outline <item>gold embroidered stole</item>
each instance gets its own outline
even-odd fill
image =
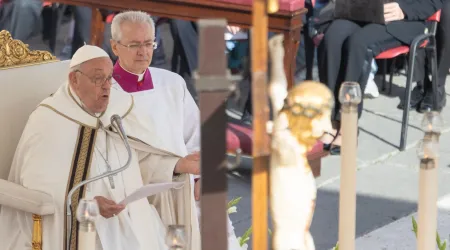
[[[78,137],[73,158],[66,191],[66,196],[74,186],[87,179],[89,172],[93,154],[97,130],[93,128],[84,126],[80,126]],[[78,250],[78,235],[79,223],[76,218],[76,211],[80,200],[85,196],[86,190],[86,186],[83,186],[73,193],[71,211],[72,216],[70,244],[70,250]],[[66,247],[67,241],[67,216],[64,216],[64,248]],[[67,213],[65,205],[65,214]]]

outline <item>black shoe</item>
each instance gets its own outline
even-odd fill
[[[427,91],[423,100],[417,110],[420,113],[425,113],[425,112],[433,110],[433,95],[432,91]],[[445,107],[446,103],[446,95],[444,94],[439,94],[440,96],[438,102],[438,111],[440,111]]]
[[[416,87],[412,90],[411,94],[411,98],[409,108],[409,110],[417,109],[424,98],[425,92],[424,94],[423,88]],[[399,109],[403,109],[405,104],[404,105],[405,100],[402,100],[397,107]]]
[[[340,155],[341,153],[341,146],[339,145],[333,145],[332,143],[330,144],[324,144],[324,150],[329,151],[329,154],[332,155]],[[357,139],[359,138],[359,134],[360,130],[358,127],[357,134]]]
[[[341,146],[338,146],[334,145],[330,148],[329,153],[331,155],[340,155],[341,153]]]

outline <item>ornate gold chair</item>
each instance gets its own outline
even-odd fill
[[[0,155],[0,207],[7,206],[30,213],[34,221],[33,244],[33,250],[40,250],[42,246],[41,239],[41,220],[54,213],[53,199],[47,194],[28,189],[15,183],[7,181],[13,157],[18,143],[29,116],[41,101],[56,91],[66,78],[68,73],[69,61],[59,61],[47,51],[32,51],[21,41],[12,39],[8,31],[0,31]]]

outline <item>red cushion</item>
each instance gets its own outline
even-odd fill
[[[430,21],[439,22],[440,22],[441,16],[441,10],[438,11],[426,20]]]
[[[385,51],[376,56],[376,59],[389,59],[394,58],[400,55],[405,54],[409,52],[409,46],[401,46],[391,49]]]
[[[304,8],[304,0],[279,0],[280,8],[280,10],[287,11],[295,11]],[[241,5],[252,6],[253,1],[251,0],[215,0],[213,1],[223,2]]]
[[[227,152],[234,154],[236,151],[236,150],[240,148],[240,144],[239,139],[233,132],[228,129],[227,128],[226,134]]]
[[[385,51],[376,56],[376,59],[389,59],[394,58],[400,55],[409,53],[409,46],[398,46],[400,47],[393,48]],[[426,40],[419,46],[422,48],[428,45],[428,40]]]
[[[319,139],[316,144],[313,147],[308,153],[308,155],[318,154],[323,153],[323,144]]]
[[[247,127],[232,123],[228,123],[228,130],[234,134],[239,140],[239,142],[242,152],[242,154],[247,155],[252,155],[252,138],[253,134],[251,129]]]
[[[228,123],[227,136],[227,151],[230,153],[234,153],[236,149],[236,142],[233,141],[234,136],[238,138],[238,142],[242,151],[242,154],[247,155],[252,155],[252,131],[250,128],[236,124],[232,123]],[[322,142],[318,141],[317,143],[308,154],[309,155],[319,154],[323,152],[323,146]],[[233,136],[228,133],[235,134]]]

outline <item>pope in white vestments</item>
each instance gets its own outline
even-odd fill
[[[31,115],[21,137],[12,165],[9,180],[30,189],[46,193],[53,197],[55,209],[54,215],[42,216],[42,250],[63,250],[66,245],[66,197],[71,188],[87,178],[122,167],[128,159],[127,151],[123,143],[111,127],[110,118],[116,114],[122,117],[124,128],[128,135],[132,149],[132,159],[129,168],[110,178],[105,178],[87,185],[75,193],[73,200],[73,215],[75,214],[77,202],[82,198],[96,199],[99,205],[101,215],[96,222],[97,238],[96,250],[166,250],[165,239],[165,227],[155,207],[145,198],[131,203],[126,206],[118,204],[128,195],[143,186],[144,182],[170,182],[180,156],[169,151],[151,128],[152,122],[143,120],[138,114],[131,95],[111,88],[111,82],[113,65],[106,52],[97,47],[86,45],[78,50],[72,58],[69,81],[63,84],[53,95],[42,102]],[[0,215],[0,241],[1,249],[10,250],[31,250],[33,226],[32,215],[3,206]],[[77,250],[78,224],[74,215],[72,218],[72,235],[70,243],[70,250]],[[188,195],[191,188],[189,181],[185,181],[183,189]],[[180,206],[189,207],[183,200],[178,200]],[[182,182],[185,175],[181,174],[178,178]],[[146,174],[143,182],[142,173]],[[186,214],[192,213],[188,208]]]
[[[112,39],[111,44],[113,52],[118,56],[118,60],[114,66],[113,78],[113,88],[133,94],[136,108],[151,121],[159,135],[165,139],[166,147],[172,151],[187,158],[187,164],[199,164],[198,159],[195,163],[188,161],[200,151],[200,113],[196,103],[187,89],[185,81],[180,75],[163,69],[148,67],[151,62],[154,48],[156,48],[154,23],[148,14],[140,11],[126,11],[115,16],[111,26]],[[230,220],[228,217],[229,224],[228,231],[228,245],[230,250],[241,250]],[[191,182],[195,188],[194,193],[198,201],[200,197],[199,172],[192,172]],[[162,215],[163,222],[167,224],[180,222]],[[200,249],[200,245],[191,245],[191,250]],[[191,208],[200,211],[198,205]],[[153,204],[158,201],[150,199]],[[200,212],[197,213],[200,218]]]

